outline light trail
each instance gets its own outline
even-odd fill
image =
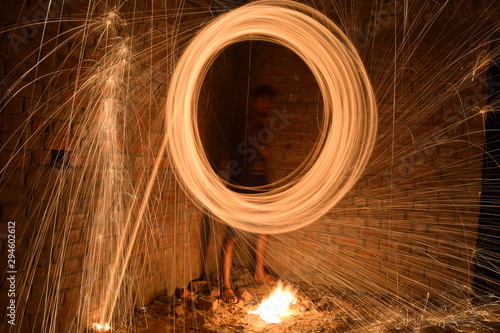
[[[368,162],[374,145],[377,127],[377,115],[375,98],[365,69],[352,43],[327,17],[309,7],[292,2],[258,1],[224,14],[202,29],[190,43],[178,63],[170,85],[166,112],[169,152],[176,171],[177,178],[192,198],[222,221],[244,231],[276,234],[295,230],[317,220],[333,207],[355,184]],[[207,159],[198,133],[197,116],[198,97],[206,74],[217,55],[227,46],[245,40],[259,40],[273,42],[284,46],[298,54],[311,70],[320,88],[324,104],[322,128],[308,164],[300,166],[301,172],[289,177],[287,183],[277,188],[271,184],[266,192],[252,195],[233,192],[215,172]]]

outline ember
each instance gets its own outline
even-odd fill
[[[108,332],[110,329],[110,325],[107,323],[103,325],[97,323],[93,323],[95,324],[92,324],[92,328],[94,332]]]
[[[288,310],[290,303],[295,304],[297,300],[295,297],[295,293],[290,286],[283,286],[280,280],[276,288],[270,296],[265,300],[264,300],[256,311],[251,311],[248,313],[255,314],[259,314],[261,318],[267,322],[272,323],[281,323],[280,317],[289,315]]]

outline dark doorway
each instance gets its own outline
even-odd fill
[[[486,113],[485,130],[485,151],[483,160],[481,206],[479,218],[478,235],[476,247],[476,255],[474,288],[477,293],[491,293],[500,291],[500,109],[499,105],[500,99],[500,50],[499,36],[497,33],[491,45],[491,52],[496,55],[489,70],[488,91],[488,103],[492,108],[491,112]]]

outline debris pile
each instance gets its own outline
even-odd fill
[[[428,299],[426,307],[404,305],[392,295],[373,295],[329,286],[300,283],[289,283],[296,291],[297,302],[290,306],[291,315],[284,317],[280,323],[267,323],[257,315],[250,313],[257,309],[259,304],[269,296],[274,287],[253,281],[252,272],[242,267],[234,267],[232,284],[236,294],[240,298],[238,303],[232,304],[220,300],[219,278],[216,274],[200,281],[193,281],[185,288],[177,288],[173,295],[160,296],[148,305],[135,309],[135,326],[132,332],[143,333],[179,332],[222,333],[246,332],[250,333],[265,332],[354,332],[411,333],[421,332],[430,333],[452,333],[500,332],[500,300],[471,307],[470,299],[463,309],[459,304],[452,310],[450,306],[433,306]]]

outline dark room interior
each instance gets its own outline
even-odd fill
[[[500,332],[499,164],[500,6],[496,1],[372,0],[341,1],[337,0],[113,0],[99,1],[36,0],[3,0],[0,16],[0,207],[2,332],[250,332],[379,332],[383,333]]]

